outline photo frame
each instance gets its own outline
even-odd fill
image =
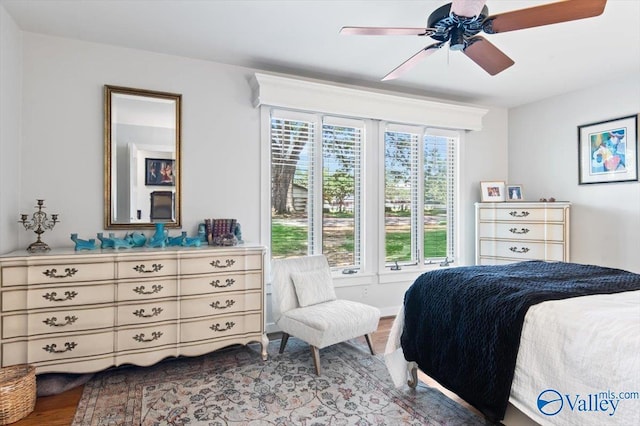
[[[150,186],[175,186],[175,160],[169,159],[145,158],[145,185]]]
[[[511,184],[506,186],[506,199],[509,201],[523,201],[524,199],[523,191],[522,189],[522,185]]]
[[[481,184],[481,202],[504,202],[506,198],[505,197],[505,181],[482,181]]]
[[[579,180],[579,184],[589,184],[638,181],[638,114],[609,120],[578,126]]]

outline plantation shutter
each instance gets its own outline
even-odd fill
[[[314,206],[314,163],[313,158],[314,154],[313,143],[315,135],[315,120],[314,115],[282,110],[271,110],[271,173],[272,227],[272,254],[274,258],[312,254],[312,247],[308,238]]]
[[[421,255],[419,250],[421,233],[419,229],[420,220],[419,215],[422,203],[421,190],[422,186],[418,179],[419,161],[419,144],[422,131],[421,127],[387,124],[385,132],[385,236],[387,240],[385,244],[385,259],[386,263],[411,264],[416,264]]]
[[[331,266],[346,268],[359,268],[361,264],[361,225],[362,213],[361,209],[362,199],[362,142],[364,138],[364,122],[360,120],[329,116],[324,116],[323,121],[322,146],[323,158],[323,245],[322,250],[328,258]],[[335,219],[339,219],[340,226],[335,225],[339,222]]]
[[[454,261],[455,245],[455,217],[456,204],[455,197],[457,169],[456,163],[457,159],[458,140],[459,136],[457,132],[438,129],[427,129],[424,139],[424,146],[425,160],[424,164],[425,172],[425,206],[428,211],[432,202],[436,207],[440,207],[445,211],[443,219],[438,219],[438,223],[446,222],[446,251],[442,254],[439,249],[433,257],[438,259],[446,258],[450,261]],[[425,233],[425,247],[429,247],[431,243],[428,239],[429,234]],[[428,262],[427,256],[424,260]]]

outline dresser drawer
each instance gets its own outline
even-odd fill
[[[175,259],[167,258],[157,258],[159,259],[147,260],[143,259],[137,260],[119,262],[117,266],[117,278],[146,278],[168,276],[176,275],[177,271],[177,262]]]
[[[558,243],[529,242],[525,241],[506,241],[480,240],[480,256],[500,257],[511,258],[517,260],[532,260],[536,259],[541,260],[564,261],[564,244]]]
[[[2,364],[4,366],[22,363],[33,363],[91,356],[105,354],[113,353],[113,332],[110,330],[88,334],[82,334],[32,339],[26,342],[21,341],[2,344]]]
[[[94,285],[82,284],[82,285],[48,287],[37,287],[31,290],[26,290],[6,291],[2,293],[2,311],[6,312],[27,309],[50,308],[65,306],[84,306],[94,304],[114,303],[114,284]]]
[[[181,342],[192,342],[245,334],[260,333],[262,329],[261,313],[254,313],[243,315],[232,315],[194,321],[188,321],[180,323]]]
[[[262,301],[262,294],[258,292],[247,293],[229,293],[221,295],[215,295],[185,298],[181,300],[180,305],[182,314],[182,318],[190,318],[204,316],[220,315],[248,311],[256,311],[261,309]]]
[[[525,221],[529,222],[542,221],[550,221],[563,222],[565,209],[561,207],[557,208],[528,208],[524,207],[520,208],[513,206],[506,208],[479,208],[478,212],[480,221],[511,221],[518,222]]]
[[[3,287],[33,284],[52,284],[91,281],[113,280],[114,276],[114,266],[112,262],[96,263],[74,263],[69,263],[23,266],[12,266],[1,268],[2,278],[1,282]]]
[[[117,296],[117,301],[141,300],[148,300],[167,297],[175,297],[177,293],[177,280],[174,278],[166,278],[164,279],[138,280],[127,282],[122,282],[118,283]]]
[[[3,317],[2,326],[2,337],[3,339],[53,333],[66,333],[91,329],[108,328],[112,328],[114,323],[114,306],[82,309],[78,308],[25,314],[11,315],[7,315]]]
[[[238,291],[258,289],[262,288],[262,273],[259,271],[244,273],[232,273],[212,274],[204,276],[183,278],[181,281],[180,291],[182,295],[208,294],[214,292]]]
[[[177,302],[173,301],[156,301],[154,302],[119,304],[117,307],[117,325],[126,325],[145,324],[155,322],[173,320],[177,320]]]
[[[116,351],[138,350],[167,345],[177,345],[177,326],[174,322],[170,324],[158,325],[121,329],[116,332]]]
[[[181,260],[181,274],[198,274],[216,272],[229,272],[249,270],[261,270],[262,266],[262,254],[244,254],[215,255],[204,257],[186,257]]]
[[[563,242],[564,238],[564,224],[560,223],[526,223],[490,222],[482,222],[478,224],[478,238],[489,238],[519,240],[542,240]]]
[[[504,265],[518,262],[521,260],[513,259],[500,258],[486,257],[481,257],[479,260],[478,265]]]

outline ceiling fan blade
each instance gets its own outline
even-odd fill
[[[478,16],[482,10],[487,0],[453,0],[451,6],[451,11],[458,16],[467,17],[471,17]]]
[[[397,78],[404,73],[413,67],[421,60],[430,55],[444,45],[443,41],[438,43],[435,43],[426,47],[415,54],[408,59],[385,76],[381,79],[384,81],[391,80]]]
[[[464,53],[487,72],[491,75],[495,75],[506,69],[514,64],[514,61],[505,54],[494,45],[484,38],[480,36],[478,36],[469,41],[470,44],[464,49]]]
[[[435,30],[428,28],[416,28],[394,27],[342,27],[340,31],[341,34],[352,35],[408,35],[427,36],[433,34]]]
[[[498,33],[534,27],[587,18],[597,16],[603,13],[606,4],[606,0],[564,0],[539,6],[517,10],[500,14],[489,16],[485,22],[486,27],[484,32],[491,33]]]

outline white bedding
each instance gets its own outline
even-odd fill
[[[640,425],[640,291],[613,294],[586,296],[541,303],[530,308],[525,318],[510,399],[511,404],[542,425]],[[385,361],[396,386],[406,385],[410,366],[405,360],[399,343],[404,320],[404,313],[402,308],[394,321],[385,352]],[[552,400],[560,395],[560,400],[548,404],[542,409],[550,414],[558,410],[557,414],[545,415],[537,407],[538,397],[547,390],[542,399]]]

